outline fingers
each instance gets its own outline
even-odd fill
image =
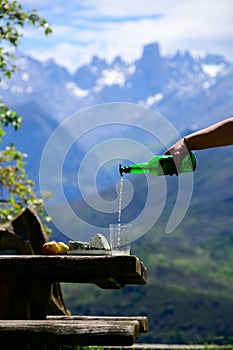
[[[181,160],[182,162],[180,151],[175,151],[173,155],[173,159],[176,166],[177,171],[176,175],[178,176],[181,171],[181,163],[182,165]]]
[[[172,155],[177,169],[177,176],[181,171],[181,167],[183,158],[188,154],[189,154],[191,150],[188,141],[184,138],[182,139],[181,139],[177,142],[164,153],[166,155]]]
[[[175,151],[173,155],[174,162],[178,164],[181,162],[181,156],[180,151]]]
[[[167,150],[164,154],[167,155],[172,155],[174,158],[174,160],[177,159],[177,161],[182,161],[183,158],[191,151],[190,147],[185,138],[184,138],[180,140]]]

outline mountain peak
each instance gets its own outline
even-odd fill
[[[142,59],[148,58],[152,58],[155,59],[160,58],[160,47],[158,43],[152,43],[144,46],[143,55],[142,54]]]

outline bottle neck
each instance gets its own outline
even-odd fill
[[[140,174],[151,171],[150,170],[150,168],[147,163],[142,163],[138,164],[134,164],[129,166],[121,167],[121,164],[119,168],[121,176],[123,176],[124,173],[139,174]]]

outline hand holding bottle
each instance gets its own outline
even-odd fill
[[[122,177],[126,173],[137,174],[146,173],[150,173],[156,176],[173,175],[175,174],[193,172],[196,168],[196,160],[194,154],[190,152],[190,154],[181,159],[178,170],[177,165],[175,163],[172,155],[154,156],[150,161],[146,163],[142,163],[134,164],[122,167],[120,163],[119,170]]]
[[[167,150],[164,154],[167,155],[172,155],[173,157],[173,159],[178,169],[179,170],[182,161],[187,155],[191,153],[189,142],[187,139],[188,138],[182,138]]]

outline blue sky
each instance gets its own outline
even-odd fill
[[[39,14],[47,19],[53,29],[53,34],[45,38],[41,30],[36,30],[32,28],[27,28],[24,33],[24,37],[20,50],[41,60],[51,59],[73,71],[79,66],[89,62],[94,55],[111,62],[115,57],[120,55],[124,60],[130,62],[140,57],[144,45],[154,42],[159,42],[162,54],[171,55],[179,51],[190,50],[198,54],[215,53],[224,55],[228,59],[233,61],[233,0],[116,0],[52,0],[48,1],[34,0],[20,0],[26,9],[37,8]]]

